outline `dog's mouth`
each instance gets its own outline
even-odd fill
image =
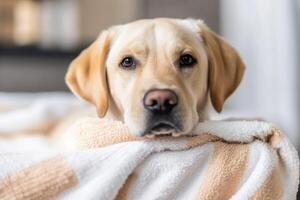
[[[153,138],[155,136],[171,136],[171,135],[176,137],[180,136],[179,131],[180,133],[180,130],[176,124],[166,121],[162,121],[164,122],[159,122],[154,124],[147,129],[145,136],[149,138]]]
[[[151,132],[155,134],[155,133],[158,134],[168,134],[175,131],[175,128],[173,124],[162,122],[164,123],[159,123],[155,125],[151,128]]]

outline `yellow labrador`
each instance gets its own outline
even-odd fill
[[[238,53],[222,38],[209,29],[201,20],[159,18],[153,19],[141,20],[126,24],[112,27],[102,32],[94,43],[86,49],[71,63],[66,76],[66,81],[72,92],[96,106],[99,117],[110,115],[115,119],[124,121],[134,135],[138,136],[164,134],[172,134],[176,136],[190,132],[198,122],[209,118],[206,107],[210,102],[217,112],[221,112],[224,102],[234,91],[241,81],[245,67]]]

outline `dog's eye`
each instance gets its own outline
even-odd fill
[[[196,60],[189,54],[184,54],[180,56],[179,63],[180,67],[189,67],[195,64],[196,62]]]
[[[121,61],[120,66],[121,67],[125,69],[134,69],[136,67],[136,63],[133,57],[126,57]]]

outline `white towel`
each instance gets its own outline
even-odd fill
[[[297,152],[286,137],[275,127],[271,123],[255,121],[209,121],[200,123],[190,136],[176,138],[168,137],[161,137],[153,139],[132,136],[126,126],[120,122],[101,120],[97,118],[84,118],[75,123],[61,138],[65,143],[65,147],[72,147],[73,150],[63,151],[47,151],[20,153],[11,153],[0,152],[0,199],[103,199],[107,200],[112,199],[226,199],[284,199],[289,200],[296,199],[297,188],[299,181],[299,162]]]

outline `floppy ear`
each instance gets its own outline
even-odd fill
[[[106,113],[108,109],[108,98],[109,100],[108,87],[106,77],[106,67],[105,65],[106,59],[109,49],[111,38],[108,31],[103,31],[100,35],[96,41],[91,44],[88,48],[81,52],[79,56],[73,60],[69,67],[68,71],[65,77],[65,81],[73,93],[77,95],[96,106],[99,117],[103,117]]]
[[[207,49],[208,58],[209,66],[209,80],[210,94],[213,106],[217,112],[221,112],[224,103],[227,98],[231,95],[241,82],[245,69],[245,65],[236,51],[233,47],[229,45],[226,41],[211,30],[204,24],[202,23],[200,33],[205,44]]]

